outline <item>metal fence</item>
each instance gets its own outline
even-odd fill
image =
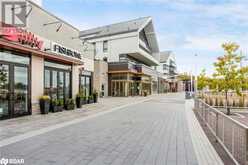
[[[231,157],[235,160],[237,164],[244,165],[248,165],[248,127],[245,125],[235,120],[218,110],[205,103],[205,102],[199,99],[195,99],[195,108],[208,127],[215,136],[218,141],[225,149]]]

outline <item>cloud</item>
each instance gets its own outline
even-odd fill
[[[177,56],[180,70],[184,70],[189,66],[189,70],[196,63],[207,69],[211,70],[212,64],[218,56],[224,54],[220,44],[230,41],[236,42],[241,45],[240,49],[244,51],[244,53],[248,54],[248,16],[248,0],[52,0],[44,0],[49,8],[56,8],[58,14],[80,29],[86,29],[136,18],[143,16],[153,16],[154,24],[157,33],[157,37],[159,40],[160,50],[171,50],[175,51]],[[194,56],[197,52],[202,57],[196,60]],[[71,7],[75,5],[75,9],[71,12]],[[56,3],[60,3],[60,7],[56,7]],[[70,16],[66,14],[70,12]]]

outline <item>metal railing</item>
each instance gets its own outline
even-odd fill
[[[201,100],[196,98],[195,101],[195,108],[197,112],[214,135],[215,136],[217,141],[222,145],[229,155],[233,158],[236,163],[237,164],[244,165],[248,165],[248,127],[245,125],[235,120],[218,110],[205,103],[205,102]]]

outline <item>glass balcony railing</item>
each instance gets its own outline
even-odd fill
[[[157,73],[156,70],[153,69],[143,64],[136,64],[132,62],[127,61],[125,62],[110,62],[108,65],[108,69],[110,72],[113,71],[128,71],[137,73],[141,73],[149,75],[153,75]]]

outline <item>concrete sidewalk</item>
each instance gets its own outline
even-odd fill
[[[159,95],[151,95],[153,96],[143,97],[111,97],[103,98],[99,99],[99,102],[95,104],[91,104],[83,105],[82,109],[78,109],[71,111],[66,111],[55,113],[50,113],[47,115],[34,115],[21,117],[7,120],[0,121],[0,141],[7,139],[30,132],[42,129],[48,127],[75,120],[87,117],[98,113],[107,111],[117,107],[126,106],[129,104],[139,103],[154,98],[161,96]]]

